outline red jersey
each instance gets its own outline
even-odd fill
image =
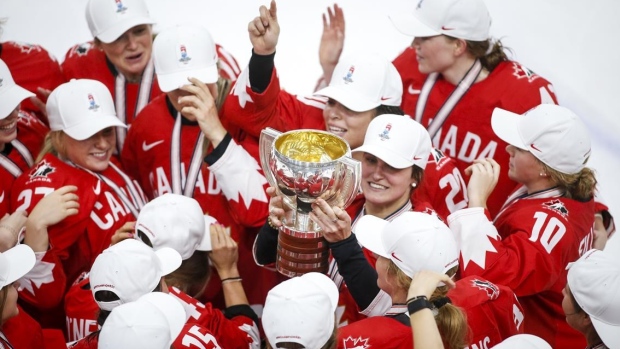
[[[340,328],[338,332],[337,349],[344,349],[375,348],[390,349],[413,348],[413,340],[412,331],[410,326],[390,316],[374,316]],[[408,319],[407,311],[406,307],[393,307],[388,313],[392,315],[401,314],[400,316]]]
[[[36,94],[44,103],[47,99],[36,90],[40,87],[51,91],[66,81],[61,70],[60,65],[54,56],[42,47],[38,45],[8,41],[0,44],[0,57],[7,65],[16,84]],[[33,112],[45,122],[47,122],[39,109],[28,99],[21,103],[21,108],[30,112]]]
[[[77,185],[80,207],[77,215],[68,217],[59,223],[48,228],[51,249],[46,254],[55,254],[61,261],[66,277],[64,281],[46,280],[57,285],[48,287],[66,287],[67,280],[75,280],[81,272],[89,270],[97,255],[110,245],[110,239],[114,232],[127,222],[136,220],[138,210],[142,207],[145,201],[144,195],[136,182],[131,179],[112,161],[105,171],[95,174],[62,161],[48,153],[39,163],[16,179],[11,194],[11,206],[14,210],[25,210],[30,212],[43,196],[65,185]],[[64,328],[64,315],[61,307],[53,311],[41,311],[39,316],[30,309],[31,314],[41,322],[44,327]],[[49,316],[51,319],[44,320],[40,316]],[[48,297],[42,293],[37,297]],[[41,310],[37,307],[34,311]]]
[[[511,288],[518,297],[524,311],[525,322],[524,332],[536,335],[546,340],[553,348],[581,348],[585,346],[584,337],[567,325],[561,303],[563,298],[562,291],[566,283],[566,265],[591,248],[593,238],[594,200],[580,202],[562,197],[562,193],[555,188],[527,195],[524,186],[513,193],[492,224],[481,207],[462,210],[449,216],[449,224],[455,235],[461,251],[460,263],[463,276],[479,275],[495,283],[503,284]]]
[[[513,291],[506,286],[495,284],[478,276],[470,276],[456,281],[456,287],[450,290],[447,295],[453,304],[465,311],[470,332],[469,345],[468,349],[493,347],[512,335],[524,333],[523,323],[524,319],[523,310]]]
[[[17,177],[34,165],[34,161],[38,154],[42,146],[45,136],[49,130],[43,123],[32,114],[20,109],[19,113],[17,127],[17,138],[11,142],[5,145],[4,150],[0,152],[0,217],[12,212],[9,210],[10,202],[10,194],[13,183]]]
[[[321,98],[309,98],[294,96],[281,89],[275,68],[272,74],[270,82],[266,90],[261,93],[257,93],[251,89],[249,81],[249,74],[246,68],[228,98],[235,98],[234,111],[226,114],[230,121],[255,138],[259,137],[262,129],[270,127],[283,132],[299,129],[312,129],[325,130],[325,124],[323,116],[323,110],[325,106],[325,100]],[[429,154],[429,160],[424,172],[424,178],[419,188],[412,193],[413,201],[428,202],[444,218],[454,211],[467,206],[466,187],[454,160],[435,149]]]
[[[229,136],[239,134],[223,121],[224,127],[230,132],[215,151],[209,146],[207,158],[213,157],[213,162],[208,166],[203,159],[202,133],[197,123],[188,121],[178,114],[168,103],[166,94],[162,94],[151,102],[140,114],[129,131],[122,154],[122,160],[128,172],[137,178],[150,199],[169,192],[192,197],[197,200],[205,213],[210,215],[228,228],[239,249],[239,270],[245,284],[253,286],[246,288],[247,296],[251,304],[261,307],[264,303],[267,293],[281,278],[277,273],[257,266],[254,262],[251,252],[254,239],[259,229],[265,221],[268,214],[268,201],[264,190],[268,184],[258,163],[252,155],[258,156],[258,142],[237,142],[239,138]],[[215,295],[220,294],[221,286],[218,276],[215,272],[207,289],[206,299],[211,301]],[[228,102],[223,105],[220,115],[226,115]]]
[[[65,296],[64,306],[66,317],[66,327],[67,341],[71,342],[79,340],[100,329],[97,320],[98,314],[100,310],[93,296],[90,286],[88,273],[83,273],[69,288]]]
[[[454,106],[451,111],[444,109],[448,113],[445,119],[437,116],[440,109],[455,90],[455,86],[438,76],[433,86],[428,76],[419,72],[414,48],[408,48],[392,62],[401,75],[403,83],[403,97],[401,106],[403,110],[429,129],[434,146],[455,160],[460,171],[464,171],[475,159],[492,157],[502,166],[507,166],[509,157],[505,150],[507,144],[494,134],[490,122],[493,109],[497,107],[520,114],[542,103],[557,103],[551,83],[515,61],[503,61],[483,80],[473,84],[470,88]],[[489,213],[494,217],[509,194],[516,188],[517,184],[509,179],[506,171],[502,171],[498,184],[488,202]],[[430,93],[422,92],[427,80]]]

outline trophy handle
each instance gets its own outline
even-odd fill
[[[339,186],[338,194],[327,202],[332,206],[335,205],[345,208],[351,204],[359,192],[361,184],[361,162],[346,156],[338,159],[340,166],[344,166],[341,182]]]
[[[276,181],[275,177],[270,169],[269,162],[271,157],[271,153],[274,141],[274,140],[282,133],[274,129],[267,127],[261,131],[259,142],[259,148],[261,165],[264,175],[268,181],[271,187],[275,187],[279,195],[280,193]]]

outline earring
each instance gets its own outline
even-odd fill
[[[538,176],[543,177],[547,177],[547,174],[544,172],[542,172],[538,174],[540,175]]]
[[[416,184],[415,182],[411,184],[412,189],[413,188],[416,188],[417,186],[417,182]]]

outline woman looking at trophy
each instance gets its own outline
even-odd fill
[[[411,194],[421,182],[431,148],[430,138],[426,130],[419,124],[406,116],[391,114],[376,116],[370,123],[362,146],[352,151],[361,155],[361,184],[362,192],[345,210],[337,205],[331,206],[323,199],[317,199],[312,205],[311,219],[319,225],[333,257],[330,261],[328,274],[340,289],[339,306],[346,307],[340,323],[350,323],[363,318],[360,313],[367,316],[382,314],[391,306],[391,298],[383,292],[377,295],[359,294],[349,294],[338,267],[337,259],[346,259],[351,244],[358,244],[351,234],[352,229],[361,217],[368,214],[390,221],[404,212],[413,211],[435,213],[428,203],[412,202]],[[276,188],[270,188],[266,190],[271,197],[268,223],[261,228],[254,247],[255,260],[262,265],[275,263],[278,241],[278,228],[282,226],[288,209],[283,197],[276,195]],[[373,266],[375,259],[370,253],[366,253],[366,257]],[[356,303],[369,305],[360,312]]]
[[[263,129],[270,127],[282,132],[300,129],[324,130],[343,138],[353,150],[362,145],[369,124],[377,115],[388,114],[405,115],[400,108],[403,92],[403,85],[398,71],[389,61],[377,55],[364,53],[342,58],[334,70],[329,86],[308,97],[291,95],[281,88],[274,64],[275,51],[279,35],[279,27],[276,17],[275,1],[271,3],[271,8],[261,7],[259,16],[250,22],[248,30],[253,49],[248,68],[244,70],[229,97],[238,99],[238,110],[227,114],[228,120],[254,137],[258,137]],[[467,205],[464,181],[453,160],[436,149],[432,149],[425,174],[425,181],[414,193],[414,200],[429,201],[443,218]]]

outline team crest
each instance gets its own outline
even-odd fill
[[[371,346],[367,343],[369,339],[360,337],[356,338],[355,339],[350,336],[349,337],[343,340],[343,345],[344,349],[365,349],[370,347]]]
[[[527,79],[530,83],[539,78],[539,76],[531,70],[528,68],[516,62],[513,62],[513,75],[519,79]]]
[[[346,75],[343,78],[343,79],[345,82],[345,84],[351,83],[353,82],[352,77],[353,74],[355,70],[355,67],[353,66],[351,66],[348,71]]]
[[[74,51],[77,55],[82,56],[86,55],[91,48],[92,46],[93,45],[89,42],[85,43],[83,43],[77,46],[74,50]]]
[[[569,213],[568,209],[565,206],[559,199],[556,199],[551,201],[543,203],[543,207],[554,211],[558,213],[563,217],[567,217]]]
[[[96,103],[94,96],[90,93],[88,93],[88,103],[89,105],[88,110],[95,111],[97,111],[98,110],[100,106]]]
[[[473,279],[471,284],[481,290],[485,291],[488,295],[489,299],[494,300],[498,298],[500,293],[499,288],[494,284],[490,282],[477,279]]]
[[[127,9],[128,8],[124,6],[121,0],[115,0],[116,6],[116,12],[119,13],[124,13]]]
[[[181,44],[179,49],[180,51],[180,56],[179,61],[182,63],[186,64],[192,59],[187,53],[186,46],[182,44]]]
[[[31,172],[29,176],[31,181],[41,179],[45,179],[49,176],[48,175],[54,172],[55,168],[50,165],[47,161],[43,161],[37,165]]]
[[[388,140],[390,139],[389,135],[390,129],[391,131],[392,126],[389,122],[385,127],[385,128],[382,133],[379,134],[379,136],[381,139],[382,140]]]

